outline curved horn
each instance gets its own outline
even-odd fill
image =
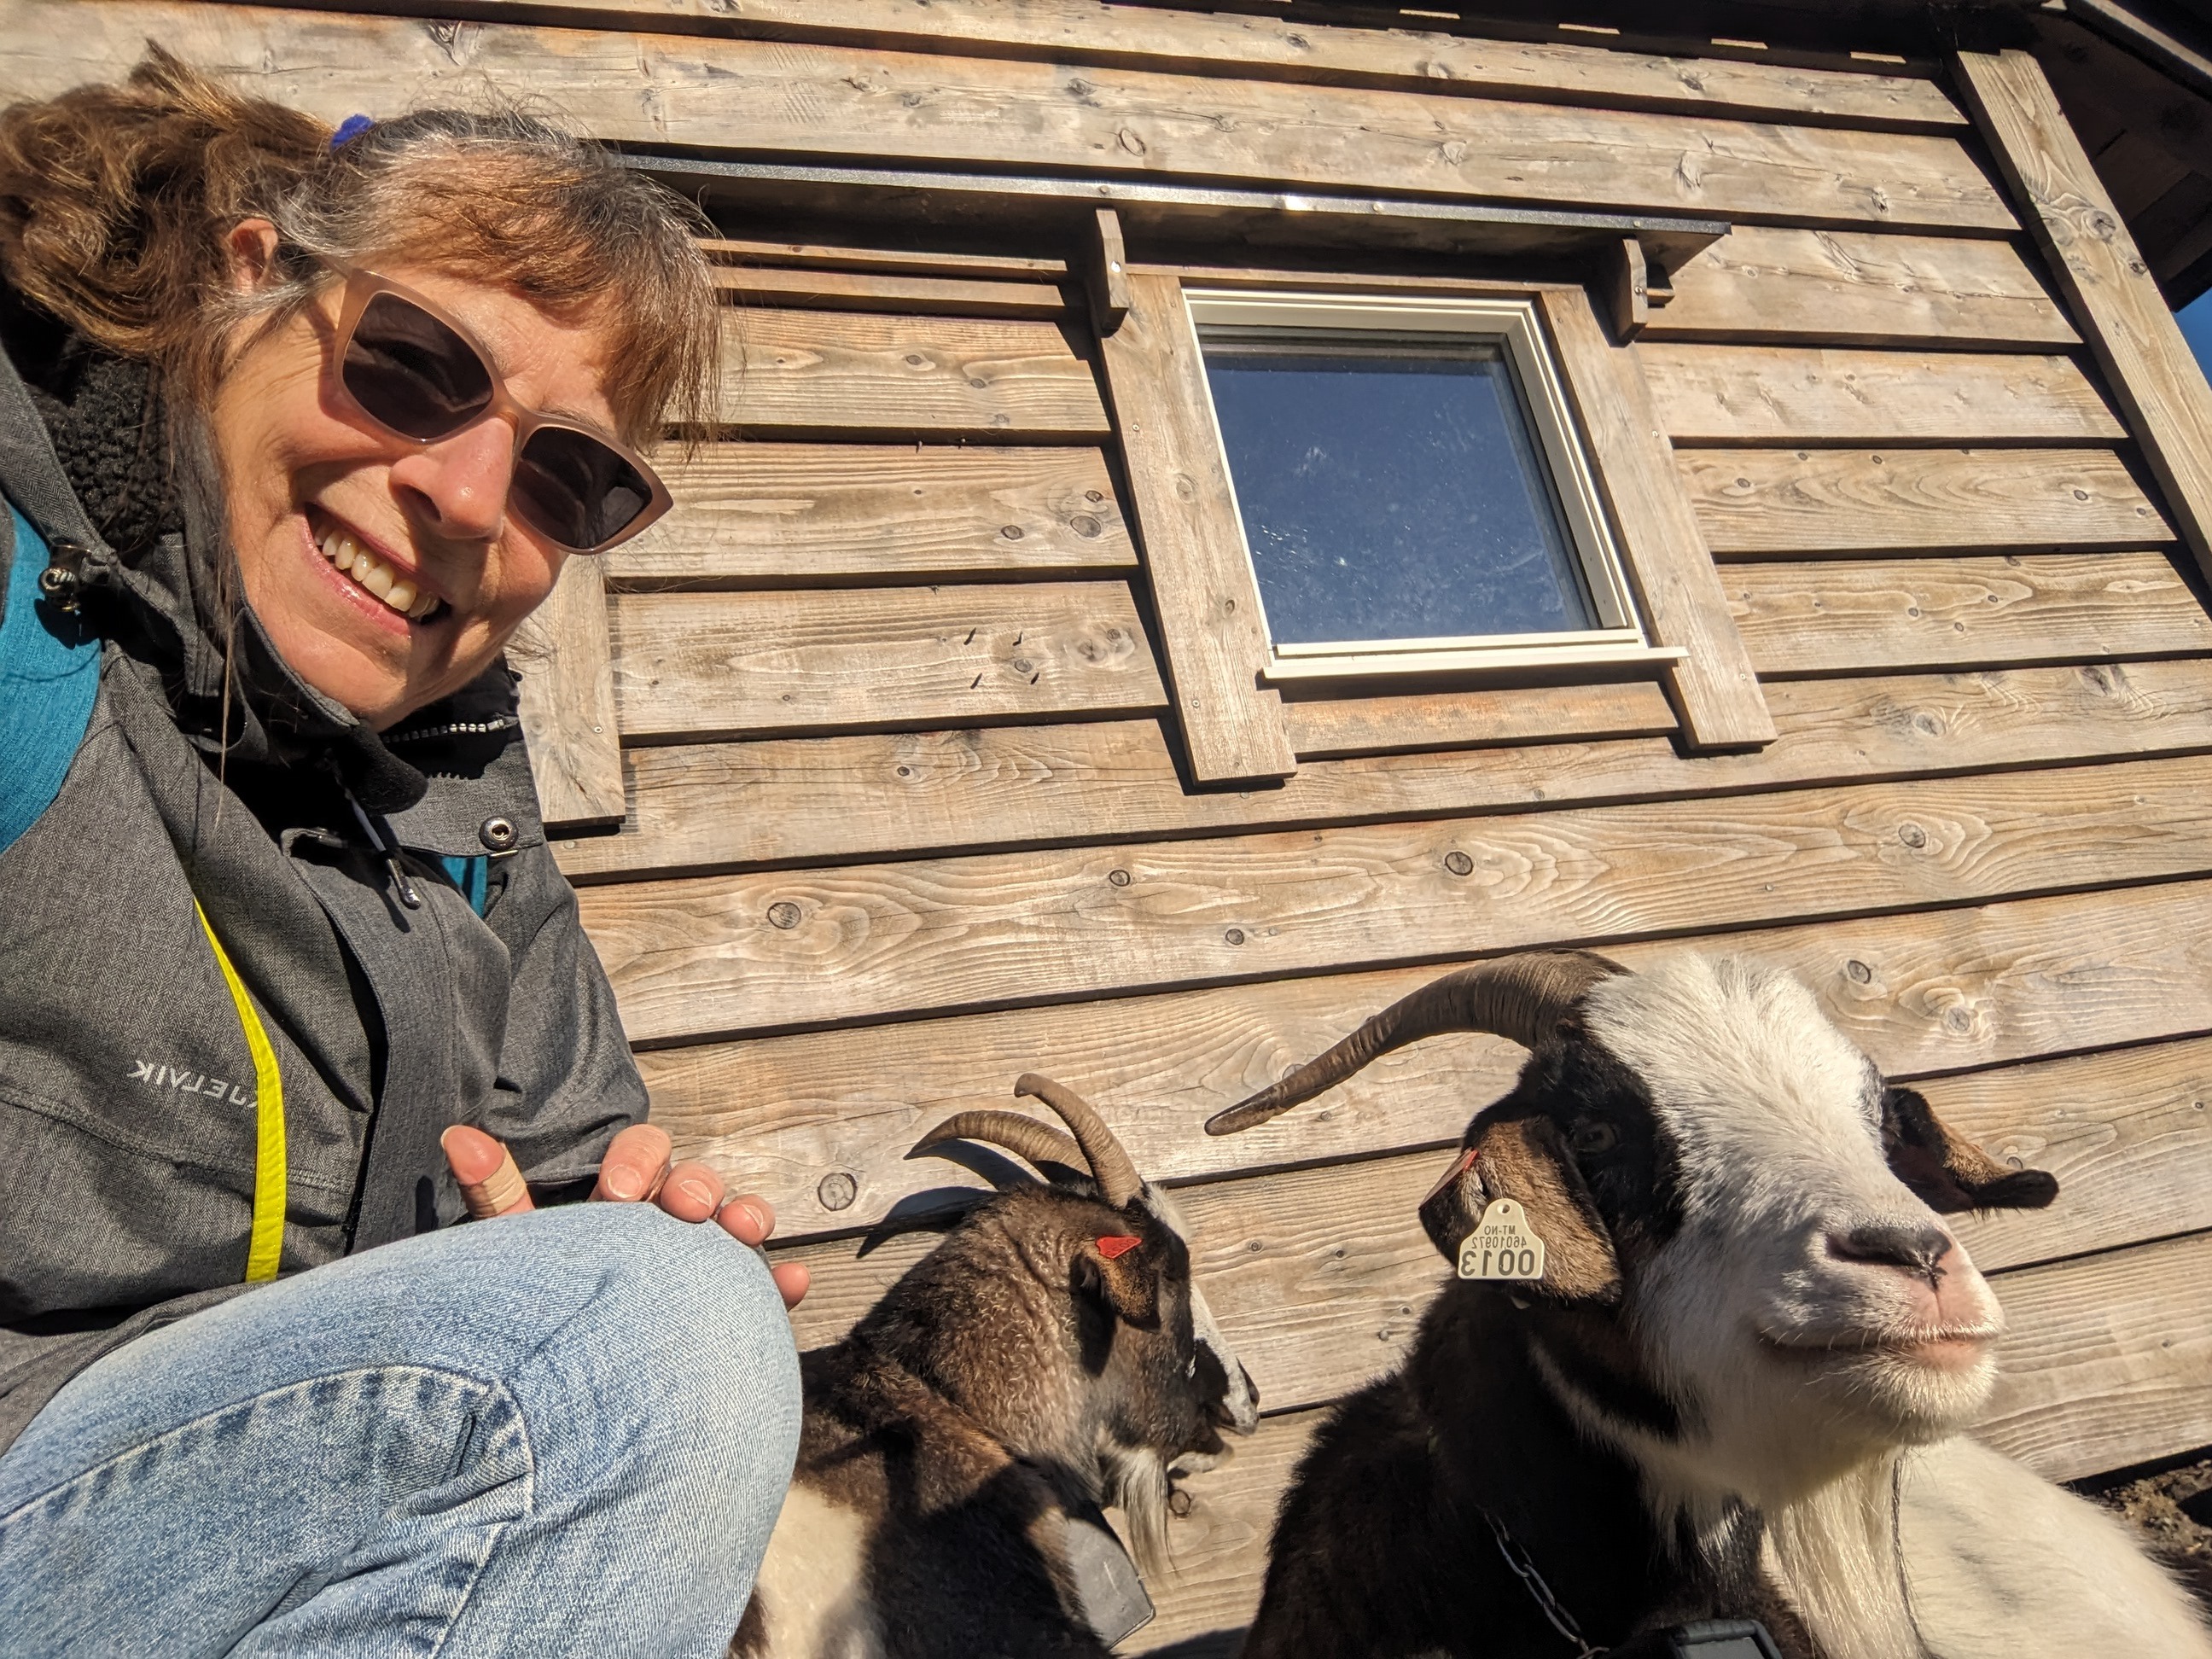
[[[1040,1100],[1058,1114],[1067,1124],[1084,1154],[1107,1202],[1117,1208],[1124,1208],[1139,1195],[1144,1182],[1132,1159],[1093,1108],[1072,1090],[1041,1074],[1025,1072],[1015,1081],[1015,1094]]]
[[[1204,1127],[1210,1135],[1232,1134],[1260,1125],[1329,1088],[1382,1054],[1430,1035],[1452,1030],[1487,1031],[1534,1048],[1545,1034],[1594,983],[1627,970],[1604,957],[1585,951],[1526,952],[1455,970],[1410,994],[1367,1020],[1350,1035],[1286,1078],[1208,1120]]]
[[[957,1113],[928,1132],[912,1149],[909,1156],[923,1154],[950,1140],[966,1139],[993,1144],[1014,1152],[1033,1164],[1051,1162],[1079,1170],[1088,1163],[1078,1142],[1062,1131],[1019,1113],[993,1109],[974,1109]]]

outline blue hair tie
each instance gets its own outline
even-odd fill
[[[349,117],[338,125],[330,142],[330,149],[335,150],[372,128],[375,124],[374,118],[363,113],[356,113]]]

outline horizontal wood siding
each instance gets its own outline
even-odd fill
[[[1062,325],[1044,321],[853,313],[746,307],[725,310],[720,419],[755,437],[792,433],[830,437],[915,433],[939,440],[1098,439],[1109,430],[1092,368],[1077,356]]]
[[[1708,548],[1775,737],[1751,752],[1700,754],[1652,671],[1296,687],[1257,769],[1197,763],[1172,692],[1176,526],[1201,525],[1184,560],[1217,552],[1229,495],[1146,410],[1142,337],[1097,338],[1078,249],[1055,232],[933,240],[912,226],[748,223],[714,252],[726,302],[717,425],[663,451],[678,505],[665,524],[599,561],[618,756],[598,755],[597,799],[619,830],[559,841],[663,1125],[783,1218],[777,1249],[816,1267],[800,1340],[830,1340],[936,1237],[909,1223],[970,1202],[984,1182],[964,1163],[906,1155],[923,1131],[1040,1068],[1096,1099],[1148,1173],[1178,1187],[1209,1292],[1271,1413],[1170,1528],[1182,1569],[1132,1652],[1238,1627],[1255,1601],[1271,1510],[1324,1407],[1398,1357],[1443,1269],[1412,1213],[1470,1115],[1510,1085],[1521,1051],[1468,1034],[1401,1049],[1276,1123],[1219,1140],[1198,1125],[1446,966],[1533,945],[1594,944],[1635,968],[1682,947],[1735,951],[1798,973],[1842,1030],[1997,1157],[2060,1176],[2056,1209],[1962,1223],[2012,1318],[1989,1437],[2061,1479],[2212,1442],[2212,623],[2116,357],[1997,182],[2003,173],[1940,85],[1896,64],[1849,72],[1066,0],[468,0],[450,17],[147,0],[0,0],[0,101],[117,75],[150,38],[330,119],[510,87],[605,137],[661,154],[1390,195],[1553,210],[1719,216],[1731,228],[1680,266],[1633,344],[1585,337],[1650,390],[1595,435],[1675,456],[1643,484],[1685,492],[1677,540]],[[1171,287],[1180,258],[1234,283],[1237,246],[1152,247],[1127,210],[1133,277]],[[1304,281],[1435,289],[1442,280],[1348,252]],[[1231,649],[1215,690],[1259,691]]]
[[[2172,541],[2173,533],[2118,454],[2098,450],[1907,448],[1901,450],[1709,450],[1684,454],[1678,463],[1708,544],[1717,556],[2002,548],[2083,549],[2106,546],[2142,547]]]
[[[202,63],[259,66],[295,100],[334,123],[356,109],[385,115],[489,79],[529,87],[602,138],[652,147],[729,145],[812,159],[1059,168],[1353,190],[1449,193],[1590,208],[1626,207],[1802,222],[2008,231],[2016,219],[1956,137],[1480,99],[1442,94],[875,50],[857,61],[849,47],[483,24],[440,31],[407,21],[239,7],[118,0],[88,9],[62,0],[7,0],[0,30],[14,44],[0,92],[11,99],[119,76],[152,36]]]
[[[633,741],[884,724],[938,725],[1081,712],[1119,713],[1159,708],[1164,697],[1146,636],[1125,582],[1092,582],[847,591],[628,594],[611,604],[614,679],[625,736]]]
[[[1101,451],[1096,448],[952,447],[745,442],[709,444],[665,456],[661,466],[678,503],[661,525],[602,556],[610,582],[622,588],[778,586],[1131,569],[1137,560]]]

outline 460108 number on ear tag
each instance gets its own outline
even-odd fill
[[[1458,1256],[1457,1276],[1463,1279],[1502,1280],[1540,1280],[1544,1275],[1546,1249],[1543,1241],[1531,1231],[1520,1204],[1510,1199],[1496,1199],[1486,1206],[1475,1231],[1462,1240]]]

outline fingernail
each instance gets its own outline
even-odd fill
[[[705,1182],[696,1179],[688,1179],[678,1182],[678,1190],[696,1203],[711,1208],[714,1200],[714,1190]]]
[[[757,1205],[744,1203],[741,1206],[752,1223],[755,1229],[765,1232],[769,1224],[767,1218]]]
[[[617,1201],[634,1201],[641,1194],[642,1187],[635,1172],[625,1167],[603,1173],[603,1185],[608,1195]]]

